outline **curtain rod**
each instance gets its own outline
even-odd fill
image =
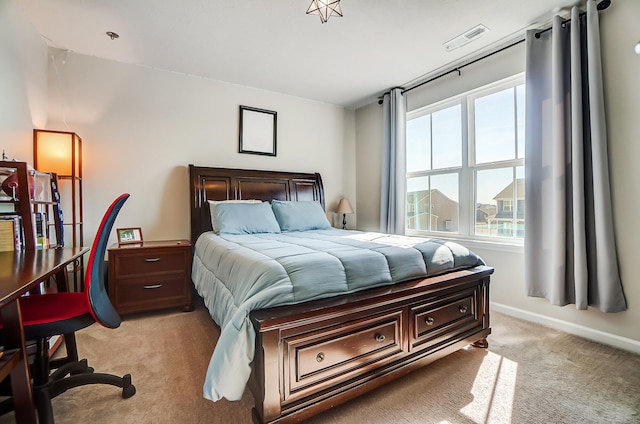
[[[523,38],[516,41],[501,48],[479,57],[469,62],[465,63],[447,71],[427,80],[421,82],[415,85],[405,89],[402,89],[402,94],[403,94],[436,80],[454,72],[458,72],[459,77],[461,73],[460,69],[475,63],[479,61],[501,52],[525,41],[525,39]],[[390,91],[386,91],[381,97],[378,97],[378,104],[382,104],[384,94],[390,93]],[[403,88],[401,87],[395,87],[398,88]]]
[[[470,65],[494,55],[519,44],[526,40],[522,38],[499,49],[477,58],[440,74],[434,77],[402,90],[402,94],[403,94],[443,77],[451,73],[456,72],[461,75],[460,69]],[[603,0],[596,6],[599,11],[607,9],[611,4],[611,0]],[[552,26],[535,34],[536,39],[543,33],[552,29]],[[384,95],[378,98],[378,104],[382,104]],[[582,16],[587,12],[583,12],[579,15]],[[569,19],[562,22],[566,23]]]
[[[445,76],[451,73],[456,72],[461,75],[460,69],[473,64],[479,61],[494,55],[514,46],[520,44],[526,40],[523,38],[500,48],[485,55],[479,57],[469,62],[463,64],[452,69],[420,83],[408,88],[403,90],[402,95],[421,86]]]

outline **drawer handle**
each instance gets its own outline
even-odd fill
[[[425,320],[425,323],[430,326],[434,324],[434,320],[435,321],[433,317],[428,316]]]
[[[145,258],[145,262],[156,262],[160,261],[160,258]]]
[[[325,358],[325,354],[322,352],[321,352],[317,354],[316,359],[317,362],[322,362]]]
[[[162,287],[164,285],[162,284],[155,284],[151,285],[146,285],[142,287],[145,289],[157,289]]]
[[[464,314],[465,313],[467,312],[467,306],[463,305],[462,304],[459,308],[460,313]]]
[[[384,334],[378,333],[375,336],[375,340],[379,343],[380,343],[384,342],[386,338]]]

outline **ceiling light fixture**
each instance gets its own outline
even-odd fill
[[[342,17],[343,15],[340,5],[340,0],[312,0],[312,1],[306,13],[307,14],[312,14],[319,15],[322,23],[325,23],[332,16]]]
[[[106,34],[108,36],[112,39],[110,40],[114,40],[118,38],[119,38],[119,34],[116,33],[111,31],[107,31]]]

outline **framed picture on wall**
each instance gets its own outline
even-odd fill
[[[118,244],[121,245],[127,244],[142,243],[143,241],[142,233],[141,228],[138,227],[134,228],[118,228],[117,230]]]
[[[239,121],[239,153],[245,153],[272,156],[276,156],[277,136],[277,112],[240,105],[240,111]]]

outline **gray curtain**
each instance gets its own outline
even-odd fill
[[[578,7],[573,7],[571,21],[563,25],[561,17],[555,17],[551,32],[528,31],[526,42],[526,205],[525,270],[527,295],[546,298],[554,305],[575,304],[577,309],[586,309],[590,304],[605,312],[617,312],[627,309],[618,269],[610,194],[606,131],[600,53],[599,24],[595,1],[588,0],[586,15],[580,17]]]
[[[395,88],[384,94],[383,101],[383,148],[381,182],[380,231],[385,233],[396,234],[404,234],[405,228],[405,197],[406,159],[405,155],[406,109],[406,97],[402,93],[402,88]]]

